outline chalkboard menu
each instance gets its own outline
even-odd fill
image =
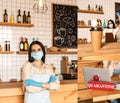
[[[77,48],[77,6],[63,5],[58,4],[54,4],[52,5],[53,11],[53,46],[57,47],[66,48]]]

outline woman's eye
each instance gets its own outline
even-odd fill
[[[38,49],[38,51],[41,51],[41,49]]]
[[[32,50],[32,52],[35,52],[35,50]]]

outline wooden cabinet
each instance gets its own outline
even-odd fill
[[[77,87],[78,89],[77,84],[71,84],[73,83],[69,84],[66,84],[61,86],[59,90],[55,91],[51,91],[51,100],[52,102],[50,103],[77,103],[78,99],[78,93],[77,89],[78,91]]]
[[[23,92],[21,86],[22,88],[22,83],[20,82],[15,82],[11,83],[0,83],[0,103],[24,103],[23,101],[24,95],[23,97]]]
[[[93,52],[92,49],[92,45],[90,44],[78,44],[78,91],[79,89],[78,94],[78,96],[80,100],[88,99],[93,98],[94,101],[99,101],[111,99],[116,98],[120,98],[120,92],[112,91],[114,92],[104,91],[97,91],[99,92],[92,90],[91,91],[87,89],[87,88],[84,84],[84,77],[82,69],[82,67],[86,66],[97,67],[101,61],[106,60],[120,60],[120,43],[107,43],[102,45],[101,49],[96,52]],[[85,93],[83,94],[87,94],[88,92],[88,95],[83,95],[85,96],[80,95],[82,91],[83,92]]]

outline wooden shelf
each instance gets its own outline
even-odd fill
[[[48,52],[47,50],[46,54],[77,54],[77,52],[71,52],[73,51],[69,52]],[[28,52],[26,51],[18,51],[15,53],[20,54],[28,54]]]
[[[46,54],[77,54],[77,52],[70,51],[68,52],[56,51],[58,52],[46,52]]]
[[[0,54],[13,54],[15,52],[13,51],[0,51]]]
[[[78,9],[78,12],[81,13],[87,13],[100,14],[104,14],[104,12],[102,11],[88,10],[86,10]]]
[[[26,27],[30,27],[35,26],[33,24],[29,24],[17,23],[4,22],[0,22],[0,25],[7,26],[15,26]]]
[[[83,25],[78,25],[78,28],[91,28],[93,26]]]
[[[28,54],[28,52],[26,51],[18,51],[15,53],[20,54]]]
[[[93,26],[85,25],[78,25],[78,28],[91,28]],[[96,26],[100,28],[101,27],[103,26]],[[103,27],[106,28],[108,27]]]

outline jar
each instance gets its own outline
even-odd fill
[[[10,18],[10,23],[14,23],[14,18],[13,13]]]
[[[5,41],[5,51],[10,51],[10,41]]]

